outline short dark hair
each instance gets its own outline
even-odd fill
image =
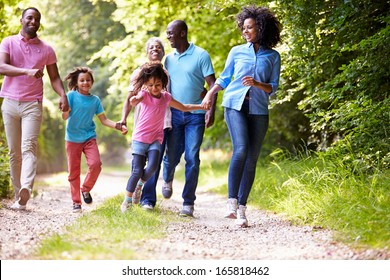
[[[29,7],[25,9],[22,11],[22,17],[24,17],[26,12],[29,10],[33,10],[37,12],[41,18],[41,13],[40,12],[37,8],[33,7]]]

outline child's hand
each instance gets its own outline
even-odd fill
[[[121,130],[122,135],[126,135],[128,131],[128,127],[127,129],[126,125],[122,125]]]
[[[137,105],[141,102],[143,98],[141,97],[143,96],[141,96],[135,95],[137,96],[133,96],[130,98],[130,102],[131,106],[135,107]]]
[[[202,101],[201,105],[204,110],[209,110],[211,107],[211,101],[209,95],[206,95],[204,99]]]

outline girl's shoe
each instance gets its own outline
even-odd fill
[[[135,204],[139,204],[140,202],[141,197],[142,193],[142,190],[143,186],[139,184],[137,184],[137,185],[134,192],[133,193],[132,198],[132,202]]]
[[[126,201],[123,201],[120,208],[121,208],[122,213],[124,213],[129,210],[132,206],[132,202],[129,202],[125,200]]]
[[[237,218],[237,210],[238,206],[237,203],[237,199],[231,198],[229,198],[227,202],[227,210],[224,217],[226,218],[235,219]]]
[[[237,219],[235,223],[238,226],[244,228],[248,227],[248,222],[247,220],[245,210],[246,212],[247,207],[242,205],[239,205],[237,213]]]
[[[26,210],[26,205],[20,205],[18,201],[14,202],[10,207],[10,209],[15,210]]]

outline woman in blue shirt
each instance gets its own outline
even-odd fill
[[[254,181],[257,162],[265,135],[268,128],[268,109],[269,97],[274,94],[279,84],[280,68],[281,63],[279,53],[273,49],[280,41],[281,24],[272,12],[268,8],[251,6],[243,8],[242,12],[236,16],[238,27],[247,43],[233,47],[229,54],[223,71],[213,87],[209,91],[201,104],[208,109],[210,105],[211,97],[224,89],[222,105],[224,109],[225,118],[231,137],[233,148],[232,158],[230,163],[228,179],[228,197],[226,218],[237,219],[236,224],[241,227],[247,227],[248,223],[245,212],[247,200]]]

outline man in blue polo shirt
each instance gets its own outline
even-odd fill
[[[205,127],[213,126],[214,120],[215,106],[217,95],[213,95],[211,109],[206,112],[202,110],[190,112],[184,112],[171,108],[172,114],[172,129],[167,137],[167,147],[164,162],[163,176],[164,182],[162,189],[162,193],[165,198],[170,198],[172,194],[172,182],[174,178],[175,169],[178,164],[183,153],[185,152],[184,158],[186,162],[185,169],[185,183],[182,195],[183,199],[183,207],[180,213],[181,216],[186,216],[193,217],[194,205],[196,198],[195,194],[198,182],[200,161],[199,156],[200,148],[203,138]],[[188,28],[185,22],[181,20],[175,20],[168,24],[166,31],[167,37],[172,47],[176,50],[167,56],[165,62],[165,67],[169,73],[170,79],[170,91],[174,99],[184,104],[201,104],[203,96],[202,94],[206,80],[209,88],[213,87],[215,80],[215,76],[213,66],[209,54],[203,49],[188,42],[187,36]]]

